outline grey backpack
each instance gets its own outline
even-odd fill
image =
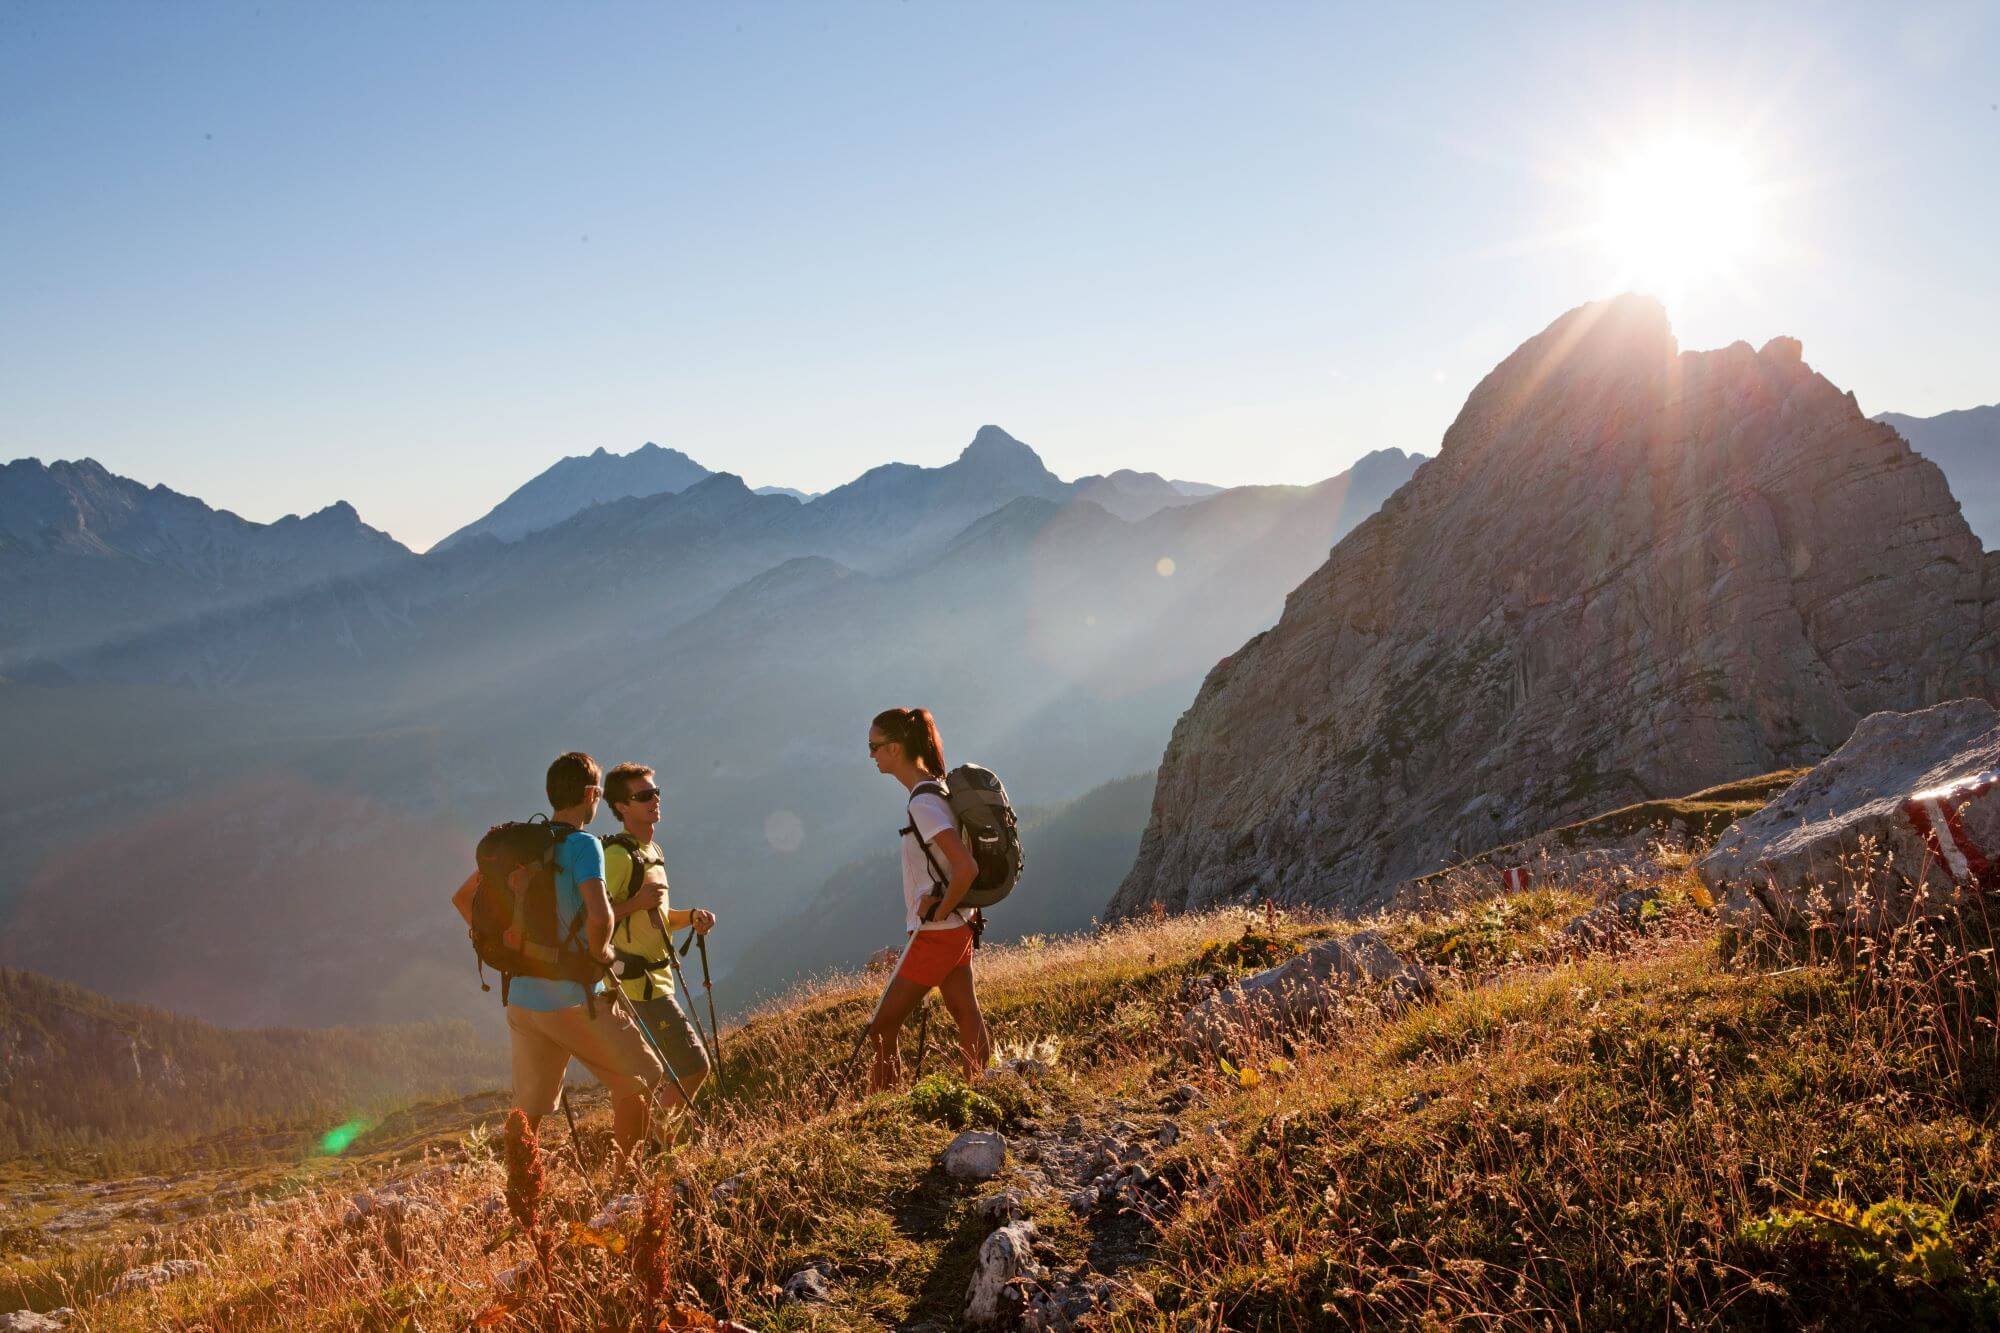
[[[953,768],[943,780],[932,779],[919,783],[910,790],[911,798],[927,791],[943,797],[950,806],[959,831],[978,867],[978,876],[960,905],[970,908],[987,908],[1006,898],[1017,882],[1025,861],[1016,818],[1000,779],[984,767],[968,764]],[[917,837],[935,882],[941,890],[950,878],[911,821],[902,831]]]

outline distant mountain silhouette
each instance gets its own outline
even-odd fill
[[[150,487],[110,472],[92,459],[45,464],[31,458],[0,465],[0,673],[30,657],[106,642],[162,624],[276,597],[314,584],[409,564],[415,557],[391,537],[364,524],[350,505],[340,501],[306,517],[289,516],[268,524],[250,521],[159,485]]]
[[[2000,548],[2000,404],[1946,412],[1926,419],[1888,411],[1872,418],[1894,428],[1914,449],[1942,468],[1968,523],[1987,549]]]
[[[431,549],[440,553],[483,535],[508,543],[556,525],[587,508],[625,498],[677,493],[714,474],[682,452],[650,442],[626,455],[613,454],[601,447],[589,455],[566,457],[521,486],[481,518],[443,538]]]
[[[1161,509],[1190,503],[1199,498],[1156,474],[1122,469],[1106,475],[1079,478],[1073,485],[1073,493],[1079,498],[1087,500],[1124,519],[1133,520],[1144,518]]]

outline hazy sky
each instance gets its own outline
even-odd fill
[[[1565,309],[1635,281],[1597,228],[1607,182],[1664,133],[1727,148],[1756,187],[1752,234],[1733,264],[1669,296],[1683,346],[1799,335],[1808,360],[1875,410],[1932,413],[2000,398],[2000,14],[1994,5],[1389,6],[1057,3],[751,4],[0,3],[0,457],[84,457],[262,520],[348,498],[369,521],[422,549],[561,455],[659,441],[757,483],[824,489],[884,460],[944,463],[987,421],[1026,439],[1065,477],[1126,466],[1221,483],[1317,480],[1376,446],[1431,450],[1477,377]]]

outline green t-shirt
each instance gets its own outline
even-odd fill
[[[645,999],[649,980],[653,994],[671,994],[674,989],[671,966],[667,960],[671,944],[650,912],[634,912],[615,923],[610,943],[615,950],[658,962],[644,977],[631,976],[620,979],[627,996],[635,1001]],[[633,856],[625,847],[610,843],[604,847],[605,883],[608,898],[614,907],[630,897],[633,890]],[[651,862],[647,878],[666,887],[666,877],[656,844],[649,844]],[[666,919],[668,904],[664,895],[659,911],[661,920]]]

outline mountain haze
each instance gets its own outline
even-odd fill
[[[392,1022],[442,1015],[494,1023],[498,1000],[479,992],[463,932],[446,901],[485,826],[540,809],[547,761],[566,748],[656,764],[668,794],[662,840],[679,904],[715,906],[725,920],[710,946],[723,970],[771,923],[791,916],[844,863],[893,854],[897,801],[860,755],[868,718],[889,704],[926,703],[943,719],[949,753],[994,764],[1024,805],[1053,808],[1149,763],[1214,658],[1275,619],[1289,590],[1420,462],[1388,450],[1317,486],[1239,488],[1127,521],[1078,496],[1019,441],[992,427],[943,468],[890,465],[804,505],[716,473],[680,491],[601,502],[512,542],[482,539],[248,605],[216,610],[38,661],[33,673],[0,691],[1,836],[13,854],[0,869],[0,960],[214,1021],[255,1024]],[[99,799],[80,805],[30,757],[56,754],[69,771],[97,774]],[[147,931],[105,931],[103,921],[144,918]],[[893,896],[883,899],[880,929],[894,934]]]

